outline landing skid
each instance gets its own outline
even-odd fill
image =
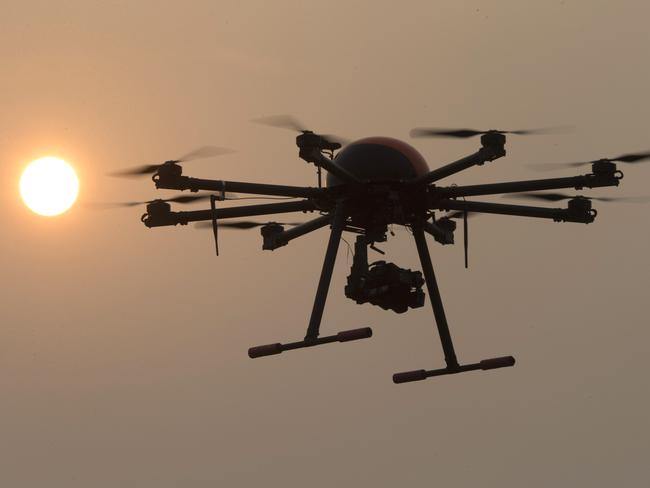
[[[457,359],[445,314],[440,293],[435,276],[423,229],[424,223],[413,225],[413,234],[416,244],[436,323],[445,357],[446,368],[430,370],[416,370],[393,374],[393,382],[397,384],[423,380],[431,377],[480,370],[487,370],[514,366],[516,360],[511,356],[501,357],[483,360],[478,363],[460,365]]]
[[[446,375],[478,370],[487,370],[514,366],[515,362],[515,358],[510,355],[505,357],[501,357],[483,360],[478,363],[464,365],[460,365],[454,368],[444,368],[433,370],[417,370],[398,373],[393,375],[393,382],[397,384],[416,381],[420,381],[430,377]]]
[[[284,351],[310,347],[336,342],[347,342],[372,337],[372,329],[368,327],[343,331],[334,335],[304,340],[285,344],[277,343],[252,347],[248,351],[249,358],[255,358],[259,357],[279,354]]]

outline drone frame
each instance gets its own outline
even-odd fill
[[[306,187],[204,179],[183,176],[179,165],[163,165],[152,178],[157,188],[197,191],[232,192],[300,199],[285,202],[173,212],[169,204],[156,202],[147,206],[147,212],[142,219],[147,227],[183,225],[193,222],[225,219],[297,212],[321,212],[320,216],[287,230],[282,229],[265,237],[263,249],[271,250],[285,245],[294,239],[330,224],[331,229],[324,260],[305,337],[302,341],[269,344],[250,348],[248,352],[250,358],[275,355],[285,351],[336,342],[345,342],[372,337],[372,330],[368,327],[344,331],[328,336],[320,336],[320,327],[340,241],[344,231],[363,233],[351,220],[353,212],[350,201],[365,189],[380,185],[376,182],[362,181],[337,164],[335,160],[326,157],[318,135],[304,132],[297,139],[301,158],[327,171],[343,181],[342,185],[325,188]],[[547,219],[559,222],[592,223],[597,213],[591,206],[591,201],[583,197],[570,199],[567,208],[553,208],[464,200],[468,197],[556,189],[576,189],[617,186],[623,175],[612,161],[603,160],[592,163],[592,173],[578,176],[462,186],[436,186],[439,180],[470,168],[505,156],[505,135],[497,131],[489,131],[481,137],[481,148],[473,154],[433,170],[419,178],[390,183],[388,192],[413,192],[424,195],[424,202],[411,214],[397,222],[411,227],[429,296],[444,356],[446,367],[440,369],[407,371],[393,375],[393,382],[402,383],[423,380],[430,377],[476,370],[486,370],[514,366],[515,360],[511,355],[463,365],[458,362],[425,236],[425,231],[441,244],[453,244],[453,232],[429,220],[433,211],[454,211],[495,214]]]

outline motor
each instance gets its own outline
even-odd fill
[[[314,155],[319,153],[322,151],[334,151],[341,148],[341,143],[330,141],[325,137],[311,131],[303,130],[301,134],[296,139],[296,143],[299,148],[299,157],[309,162],[315,163],[317,160]]]

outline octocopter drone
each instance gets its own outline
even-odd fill
[[[423,128],[411,130],[411,137],[480,138],[480,148],[469,156],[431,170],[422,156],[411,146],[399,140],[383,137],[364,138],[345,145],[337,137],[313,133],[288,115],[258,119],[260,123],[292,129],[300,133],[296,138],[300,158],[317,166],[318,187],[309,187],[204,179],[185,176],[180,163],[193,159],[227,153],[223,148],[205,147],[176,160],[136,168],[117,173],[124,176],[151,175],[156,188],[208,193],[142,202],[131,202],[124,205],[147,204],[141,221],[148,227],[186,225],[191,222],[212,228],[218,255],[218,228],[223,227],[246,229],[260,227],[264,250],[275,250],[304,235],[326,226],[331,229],[313,307],[304,339],[295,342],[270,344],[250,348],[248,353],[251,358],[275,355],[291,350],[372,337],[371,328],[352,329],[327,336],[320,336],[320,326],[338,248],[344,232],[356,234],[353,262],[344,295],[359,304],[368,303],[399,313],[425,305],[425,295],[422,288],[426,284],[447,367],[430,370],[423,369],[393,374],[394,383],[412,382],[435,376],[513,366],[516,360],[511,356],[499,357],[461,365],[455,352],[426,240],[425,233],[442,245],[453,244],[457,218],[463,220],[465,261],[467,267],[467,220],[470,213],[498,214],[587,224],[593,222],[598,212],[592,208],[592,200],[608,201],[625,199],[593,198],[555,193],[536,193],[541,190],[577,189],[618,186],[623,175],[615,163],[635,163],[650,159],[650,152],[625,155],[588,162],[568,163],[565,167],[590,166],[590,173],[578,176],[462,186],[443,186],[438,181],[464,170],[505,156],[506,134],[523,135],[549,133],[549,129],[508,131],[494,130],[482,131],[467,129],[450,130]],[[381,252],[375,245],[385,241],[393,223],[411,229],[423,271],[405,269],[384,260],[368,263],[368,248]],[[510,193],[517,197],[555,201],[568,200],[565,208],[554,208],[475,201],[466,198]],[[317,217],[302,223],[235,221],[229,219],[296,212],[318,213]],[[281,198],[281,202],[222,207],[217,202],[240,199],[238,193],[253,195],[245,198]],[[170,203],[187,203],[203,199],[211,201],[209,210],[172,211]],[[551,164],[540,169],[552,169],[562,166]],[[322,180],[322,169],[326,172],[326,185]]]

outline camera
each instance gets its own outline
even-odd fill
[[[421,289],[424,283],[421,272],[401,268],[393,263],[388,263],[384,261],[378,261],[373,263],[361,272],[356,271],[354,267],[347,280],[348,284],[345,288],[345,295],[360,304],[365,303],[370,303],[386,310],[392,310],[397,313],[404,313],[410,308],[416,308],[424,306],[424,293]]]

